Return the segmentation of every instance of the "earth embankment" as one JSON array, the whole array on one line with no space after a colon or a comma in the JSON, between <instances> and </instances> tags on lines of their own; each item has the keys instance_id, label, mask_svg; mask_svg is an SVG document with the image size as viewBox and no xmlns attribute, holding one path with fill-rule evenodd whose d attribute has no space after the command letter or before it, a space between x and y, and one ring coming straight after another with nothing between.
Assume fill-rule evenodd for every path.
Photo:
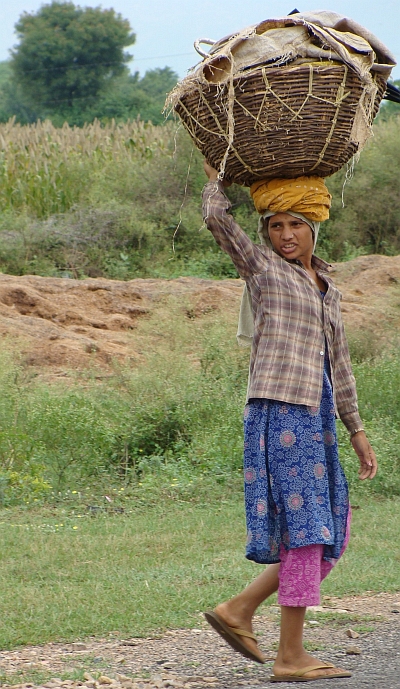
<instances>
[{"instance_id":1,"label":"earth embankment","mask_svg":"<svg viewBox=\"0 0 400 689\"><path fill-rule=\"evenodd\" d=\"M145 342L138 324L142 318L154 316L169 309L172 302L181 307L178 311L182 319L198 319L211 312L223 311L234 320L237 316L243 284L240 279L210 280L186 277L171 280L151 279L136 279L124 282L100 278L80 280L30 276L13 276L0 274L0 336L21 352L26 365L45 371L52 376L62 375L68 370L75 369L80 370L90 366L107 369L113 361L137 366L145 359L152 346L152 335L147 331ZM379 340L384 348L389 344L400 322L400 256L369 255L334 265L332 276L343 295L342 308L347 329Z\"/></svg>"}]
</instances>

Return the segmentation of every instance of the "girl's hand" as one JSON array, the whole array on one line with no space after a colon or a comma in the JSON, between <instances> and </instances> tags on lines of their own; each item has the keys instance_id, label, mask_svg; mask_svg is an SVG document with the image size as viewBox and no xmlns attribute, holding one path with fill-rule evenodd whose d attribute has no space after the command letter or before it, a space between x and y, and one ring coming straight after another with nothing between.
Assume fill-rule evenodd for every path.
<instances>
[{"instance_id":1,"label":"girl's hand","mask_svg":"<svg viewBox=\"0 0 400 689\"><path fill-rule=\"evenodd\" d=\"M203 163L203 167L206 174L210 182L211 181L217 181L218 179L218 171L210 165L206 159L204 159ZM223 185L225 188L230 186L232 182L229 182L224 179L223 181Z\"/></svg>"},{"instance_id":2,"label":"girl's hand","mask_svg":"<svg viewBox=\"0 0 400 689\"><path fill-rule=\"evenodd\" d=\"M351 437L351 442L355 451L358 456L360 461L359 478L362 480L369 478L371 479L375 477L378 468L376 456L368 440L364 431L359 431Z\"/></svg>"},{"instance_id":3,"label":"girl's hand","mask_svg":"<svg viewBox=\"0 0 400 689\"><path fill-rule=\"evenodd\" d=\"M210 165L206 159L204 159L203 163L203 167L205 172L207 176L210 181L216 181L218 178L218 174L217 170Z\"/></svg>"}]
</instances>

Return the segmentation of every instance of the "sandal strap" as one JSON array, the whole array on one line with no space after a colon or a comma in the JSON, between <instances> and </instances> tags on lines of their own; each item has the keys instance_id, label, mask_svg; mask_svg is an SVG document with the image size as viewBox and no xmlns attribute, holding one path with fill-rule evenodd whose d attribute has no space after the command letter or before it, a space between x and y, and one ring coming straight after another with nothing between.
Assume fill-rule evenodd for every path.
<instances>
[{"instance_id":1,"label":"sandal strap","mask_svg":"<svg viewBox=\"0 0 400 689\"><path fill-rule=\"evenodd\" d=\"M257 639L255 635L250 632L247 631L239 628L235 628L227 626L228 629L235 634L239 636L247 637L257 641Z\"/></svg>"},{"instance_id":2,"label":"sandal strap","mask_svg":"<svg viewBox=\"0 0 400 689\"><path fill-rule=\"evenodd\" d=\"M293 676L298 677L302 677L309 672L316 670L323 669L332 668L336 667L332 664L329 664L325 663L323 664L317 664L309 666L306 667L292 673Z\"/></svg>"}]
</instances>

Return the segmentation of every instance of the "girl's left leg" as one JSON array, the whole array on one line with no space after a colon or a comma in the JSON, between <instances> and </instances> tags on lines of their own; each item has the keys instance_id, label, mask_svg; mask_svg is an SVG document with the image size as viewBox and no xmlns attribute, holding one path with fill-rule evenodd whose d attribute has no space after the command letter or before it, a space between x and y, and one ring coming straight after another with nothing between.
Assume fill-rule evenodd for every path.
<instances>
[{"instance_id":1,"label":"girl's left leg","mask_svg":"<svg viewBox=\"0 0 400 689\"><path fill-rule=\"evenodd\" d=\"M273 677L274 681L279 681L279 676L290 676L297 672L304 672L303 679L332 676L352 676L348 672L323 663L306 652L303 643L303 632L306 607L320 604L320 582L332 567L331 563L326 562L327 567L324 567L323 553L324 545L311 545L296 549L286 550L282 546L280 552L281 559L279 577L278 602L281 606L281 623L280 640L277 657L273 667L274 673ZM314 668L310 670L305 672L305 668Z\"/></svg>"},{"instance_id":2,"label":"girl's left leg","mask_svg":"<svg viewBox=\"0 0 400 689\"><path fill-rule=\"evenodd\" d=\"M297 607L281 606L281 626L279 647L277 657L273 667L273 675L274 681L278 681L280 676L287 677L293 676L294 673L304 671L303 680L315 678L332 676L341 677L352 676L349 672L325 663L307 653L303 645L303 632L306 607ZM315 667L315 669L304 670ZM293 678L288 681L294 681Z\"/></svg>"}]
</instances>

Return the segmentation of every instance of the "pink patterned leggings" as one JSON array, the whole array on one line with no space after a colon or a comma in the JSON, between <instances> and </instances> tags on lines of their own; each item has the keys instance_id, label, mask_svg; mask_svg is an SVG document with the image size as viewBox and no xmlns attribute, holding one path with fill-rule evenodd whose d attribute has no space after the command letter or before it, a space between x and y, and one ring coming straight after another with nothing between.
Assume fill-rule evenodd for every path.
<instances>
[{"instance_id":1,"label":"pink patterned leggings","mask_svg":"<svg viewBox=\"0 0 400 689\"><path fill-rule=\"evenodd\" d=\"M281 562L279 572L278 604L291 607L306 607L320 604L320 585L322 581L331 571L338 560L327 561L323 559L323 544L316 544L287 550L281 544L280 555ZM340 555L344 553L349 541L350 535L351 509L349 509L345 540Z\"/></svg>"}]
</instances>

